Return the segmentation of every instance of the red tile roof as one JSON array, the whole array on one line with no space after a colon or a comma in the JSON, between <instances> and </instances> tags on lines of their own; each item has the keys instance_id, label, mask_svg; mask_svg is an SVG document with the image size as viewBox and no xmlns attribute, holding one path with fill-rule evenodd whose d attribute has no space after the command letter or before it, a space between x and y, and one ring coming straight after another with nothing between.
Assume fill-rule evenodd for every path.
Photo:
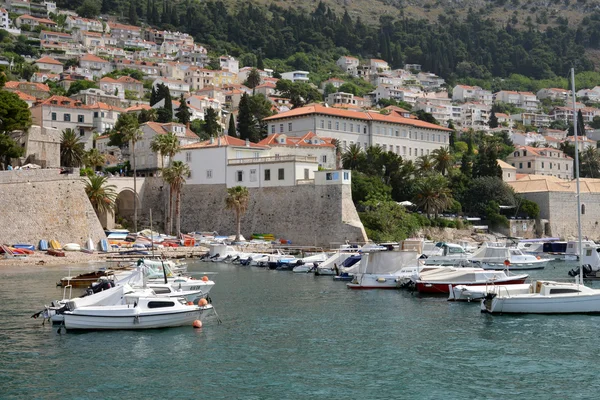
<instances>
[{"instance_id":1,"label":"red tile roof","mask_svg":"<svg viewBox=\"0 0 600 400\"><path fill-rule=\"evenodd\" d=\"M171 126L176 125L185 127L184 125L175 123L167 123L149 122L144 123L140 126L147 126L151 129L158 134L167 134L171 132ZM186 129L185 137L187 138L198 139L198 136L194 132L187 128Z\"/></svg>"},{"instance_id":2,"label":"red tile roof","mask_svg":"<svg viewBox=\"0 0 600 400\"><path fill-rule=\"evenodd\" d=\"M72 99L67 97L55 95L45 100L34 106L35 107L41 106L43 105L57 107L73 108L80 109L90 109L90 106L86 105L82 101Z\"/></svg>"},{"instance_id":3,"label":"red tile roof","mask_svg":"<svg viewBox=\"0 0 600 400\"><path fill-rule=\"evenodd\" d=\"M80 58L80 61L85 61L103 63L108 63L110 62L106 60L99 57L95 55L89 53L84 55Z\"/></svg>"},{"instance_id":4,"label":"red tile roof","mask_svg":"<svg viewBox=\"0 0 600 400\"><path fill-rule=\"evenodd\" d=\"M391 114L387 115L380 114L379 112L367 111L366 112L346 110L327 107L317 104L312 104L300 108L296 108L289 111L272 116L264 119L264 121L275 121L281 119L305 116L314 114L318 114L352 119L369 120L407 125L423 128L450 132L453 130L423 121L399 116Z\"/></svg>"},{"instance_id":5,"label":"red tile roof","mask_svg":"<svg viewBox=\"0 0 600 400\"><path fill-rule=\"evenodd\" d=\"M102 102L98 102L94 104L89 106L90 109L99 109L104 110L121 112L125 112L126 111L122 108L110 105L106 103Z\"/></svg>"},{"instance_id":6,"label":"red tile roof","mask_svg":"<svg viewBox=\"0 0 600 400\"><path fill-rule=\"evenodd\" d=\"M213 139L197 143L189 144L181 147L184 149L197 149L202 148L225 147L229 146L234 147L246 147L246 141L241 139L226 135L213 138ZM269 147L265 145L258 143L249 142L248 144L250 148L259 149L268 149Z\"/></svg>"},{"instance_id":7,"label":"red tile roof","mask_svg":"<svg viewBox=\"0 0 600 400\"><path fill-rule=\"evenodd\" d=\"M20 91L17 90L13 92L18 95L21 100L26 101L32 101L32 102L36 100L36 97L29 95Z\"/></svg>"},{"instance_id":8,"label":"red tile roof","mask_svg":"<svg viewBox=\"0 0 600 400\"><path fill-rule=\"evenodd\" d=\"M5 83L5 88L10 89L14 89L27 90L27 86L35 85L36 89L41 91L48 92L50 91L50 88L45 84L42 83L26 82L10 81Z\"/></svg>"},{"instance_id":9,"label":"red tile roof","mask_svg":"<svg viewBox=\"0 0 600 400\"><path fill-rule=\"evenodd\" d=\"M62 63L58 61L51 57L45 56L47 57L43 57L35 61L35 63L41 63L59 65L63 65Z\"/></svg>"}]
</instances>

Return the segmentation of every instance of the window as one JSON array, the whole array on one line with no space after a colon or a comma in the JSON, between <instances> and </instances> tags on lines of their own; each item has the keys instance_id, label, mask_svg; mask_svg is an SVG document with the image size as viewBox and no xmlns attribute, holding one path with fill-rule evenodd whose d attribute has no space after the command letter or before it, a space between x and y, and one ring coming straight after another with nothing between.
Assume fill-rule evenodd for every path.
<instances>
[{"instance_id":1,"label":"window","mask_svg":"<svg viewBox=\"0 0 600 400\"><path fill-rule=\"evenodd\" d=\"M347 181L348 179L349 181L349 172L345 171L343 173L343 179Z\"/></svg>"},{"instance_id":2,"label":"window","mask_svg":"<svg viewBox=\"0 0 600 400\"><path fill-rule=\"evenodd\" d=\"M350 123L350 132L354 132L354 124L352 123Z\"/></svg>"},{"instance_id":3,"label":"window","mask_svg":"<svg viewBox=\"0 0 600 400\"><path fill-rule=\"evenodd\" d=\"M519 163L519 168L522 169L523 167L523 163Z\"/></svg>"},{"instance_id":4,"label":"window","mask_svg":"<svg viewBox=\"0 0 600 400\"><path fill-rule=\"evenodd\" d=\"M430 135L431 134L427 133L427 141L431 140L430 139Z\"/></svg>"},{"instance_id":5,"label":"window","mask_svg":"<svg viewBox=\"0 0 600 400\"><path fill-rule=\"evenodd\" d=\"M438 140L436 141L441 142L441 135L438 134L437 136Z\"/></svg>"},{"instance_id":6,"label":"window","mask_svg":"<svg viewBox=\"0 0 600 400\"><path fill-rule=\"evenodd\" d=\"M565 164L567 172L569 169L569 165L567 164Z\"/></svg>"},{"instance_id":7,"label":"window","mask_svg":"<svg viewBox=\"0 0 600 400\"><path fill-rule=\"evenodd\" d=\"M264 180L266 181L270 181L271 178L270 169L266 169L265 171L264 169Z\"/></svg>"},{"instance_id":8,"label":"window","mask_svg":"<svg viewBox=\"0 0 600 400\"><path fill-rule=\"evenodd\" d=\"M260 154L259 152L254 152L253 155L254 158L259 158Z\"/></svg>"},{"instance_id":9,"label":"window","mask_svg":"<svg viewBox=\"0 0 600 400\"><path fill-rule=\"evenodd\" d=\"M412 156L412 148L409 148L409 156Z\"/></svg>"},{"instance_id":10,"label":"window","mask_svg":"<svg viewBox=\"0 0 600 400\"><path fill-rule=\"evenodd\" d=\"M420 140L424 140L424 135L425 134L421 133L420 138Z\"/></svg>"},{"instance_id":11,"label":"window","mask_svg":"<svg viewBox=\"0 0 600 400\"><path fill-rule=\"evenodd\" d=\"M527 162L527 168L531 168L531 162Z\"/></svg>"},{"instance_id":12,"label":"window","mask_svg":"<svg viewBox=\"0 0 600 400\"><path fill-rule=\"evenodd\" d=\"M422 148L420 151L421 154L419 155L423 156L424 154L424 152Z\"/></svg>"},{"instance_id":13,"label":"window","mask_svg":"<svg viewBox=\"0 0 600 400\"><path fill-rule=\"evenodd\" d=\"M85 134L85 130L82 128L80 128L79 132L80 136L84 136Z\"/></svg>"},{"instance_id":14,"label":"window","mask_svg":"<svg viewBox=\"0 0 600 400\"><path fill-rule=\"evenodd\" d=\"M324 155L322 157L322 162L323 164L327 163L327 157L328 156Z\"/></svg>"},{"instance_id":15,"label":"window","mask_svg":"<svg viewBox=\"0 0 600 400\"><path fill-rule=\"evenodd\" d=\"M339 126L339 122L336 121L335 124L335 130L339 130L340 124Z\"/></svg>"},{"instance_id":16,"label":"window","mask_svg":"<svg viewBox=\"0 0 600 400\"><path fill-rule=\"evenodd\" d=\"M305 168L304 171L304 179L307 180L309 179L309 169Z\"/></svg>"},{"instance_id":17,"label":"window","mask_svg":"<svg viewBox=\"0 0 600 400\"><path fill-rule=\"evenodd\" d=\"M187 152L186 153L186 162L191 162L191 152L189 151Z\"/></svg>"},{"instance_id":18,"label":"window","mask_svg":"<svg viewBox=\"0 0 600 400\"><path fill-rule=\"evenodd\" d=\"M549 169L552 169L552 162L550 162L549 165Z\"/></svg>"},{"instance_id":19,"label":"window","mask_svg":"<svg viewBox=\"0 0 600 400\"><path fill-rule=\"evenodd\" d=\"M541 167L543 170L544 166L544 162L541 162Z\"/></svg>"},{"instance_id":20,"label":"window","mask_svg":"<svg viewBox=\"0 0 600 400\"><path fill-rule=\"evenodd\" d=\"M326 173L326 180L332 180L332 173Z\"/></svg>"},{"instance_id":21,"label":"window","mask_svg":"<svg viewBox=\"0 0 600 400\"><path fill-rule=\"evenodd\" d=\"M328 122L328 129L332 129L332 123L329 119Z\"/></svg>"},{"instance_id":22,"label":"window","mask_svg":"<svg viewBox=\"0 0 600 400\"><path fill-rule=\"evenodd\" d=\"M274 134L275 132L275 125L271 125L271 134Z\"/></svg>"},{"instance_id":23,"label":"window","mask_svg":"<svg viewBox=\"0 0 600 400\"><path fill-rule=\"evenodd\" d=\"M343 131L346 131L347 129L347 125L344 121L343 126Z\"/></svg>"},{"instance_id":24,"label":"window","mask_svg":"<svg viewBox=\"0 0 600 400\"><path fill-rule=\"evenodd\" d=\"M98 118L99 114L98 112L94 112L94 118Z\"/></svg>"},{"instance_id":25,"label":"window","mask_svg":"<svg viewBox=\"0 0 600 400\"><path fill-rule=\"evenodd\" d=\"M250 174L249 181L252 182L256 182L257 171L256 169L252 169L250 170Z\"/></svg>"},{"instance_id":26,"label":"window","mask_svg":"<svg viewBox=\"0 0 600 400\"><path fill-rule=\"evenodd\" d=\"M278 171L278 180L283 180L285 179L285 175L284 170L283 168L279 168Z\"/></svg>"},{"instance_id":27,"label":"window","mask_svg":"<svg viewBox=\"0 0 600 400\"><path fill-rule=\"evenodd\" d=\"M210 170L206 170L206 178L208 179L212 179L213 174L211 173L214 171Z\"/></svg>"},{"instance_id":28,"label":"window","mask_svg":"<svg viewBox=\"0 0 600 400\"><path fill-rule=\"evenodd\" d=\"M363 133L366 134L367 134L367 127L365 124L363 127Z\"/></svg>"},{"instance_id":29,"label":"window","mask_svg":"<svg viewBox=\"0 0 600 400\"><path fill-rule=\"evenodd\" d=\"M585 213L585 204L581 204L581 215L584 215Z\"/></svg>"},{"instance_id":30,"label":"window","mask_svg":"<svg viewBox=\"0 0 600 400\"><path fill-rule=\"evenodd\" d=\"M288 130L289 132L292 131L292 123L288 123Z\"/></svg>"},{"instance_id":31,"label":"window","mask_svg":"<svg viewBox=\"0 0 600 400\"><path fill-rule=\"evenodd\" d=\"M385 144L383 144L383 151L386 152L387 150L387 145Z\"/></svg>"},{"instance_id":32,"label":"window","mask_svg":"<svg viewBox=\"0 0 600 400\"><path fill-rule=\"evenodd\" d=\"M557 169L560 170L560 163L557 163Z\"/></svg>"},{"instance_id":33,"label":"window","mask_svg":"<svg viewBox=\"0 0 600 400\"><path fill-rule=\"evenodd\" d=\"M347 149L347 145L346 141L343 141L342 148L344 151Z\"/></svg>"},{"instance_id":34,"label":"window","mask_svg":"<svg viewBox=\"0 0 600 400\"><path fill-rule=\"evenodd\" d=\"M243 182L243 171L238 170L237 172L236 170L236 182Z\"/></svg>"},{"instance_id":35,"label":"window","mask_svg":"<svg viewBox=\"0 0 600 400\"><path fill-rule=\"evenodd\" d=\"M376 128L376 134L379 135L380 133L380 128L378 125Z\"/></svg>"},{"instance_id":36,"label":"window","mask_svg":"<svg viewBox=\"0 0 600 400\"><path fill-rule=\"evenodd\" d=\"M405 155L406 155L406 150L407 150L406 146L402 146L402 154Z\"/></svg>"},{"instance_id":37,"label":"window","mask_svg":"<svg viewBox=\"0 0 600 400\"><path fill-rule=\"evenodd\" d=\"M70 122L71 121L71 117L70 114L65 113L63 117L63 120L67 122Z\"/></svg>"},{"instance_id":38,"label":"window","mask_svg":"<svg viewBox=\"0 0 600 400\"><path fill-rule=\"evenodd\" d=\"M395 136L398 137L399 137L399 130L395 130Z\"/></svg>"},{"instance_id":39,"label":"window","mask_svg":"<svg viewBox=\"0 0 600 400\"><path fill-rule=\"evenodd\" d=\"M279 133L283 133L284 129L284 125L282 124L280 124L279 129Z\"/></svg>"},{"instance_id":40,"label":"window","mask_svg":"<svg viewBox=\"0 0 600 400\"><path fill-rule=\"evenodd\" d=\"M86 122L84 120L84 115L78 115L77 119L78 123L82 123Z\"/></svg>"},{"instance_id":41,"label":"window","mask_svg":"<svg viewBox=\"0 0 600 400\"><path fill-rule=\"evenodd\" d=\"M400 146L396 146L396 154L400 154Z\"/></svg>"},{"instance_id":42,"label":"window","mask_svg":"<svg viewBox=\"0 0 600 400\"><path fill-rule=\"evenodd\" d=\"M52 111L51 116L52 121L56 121L57 119L57 115L54 111L53 113Z\"/></svg>"},{"instance_id":43,"label":"window","mask_svg":"<svg viewBox=\"0 0 600 400\"><path fill-rule=\"evenodd\" d=\"M323 129L324 129L324 120L320 120L320 128Z\"/></svg>"}]
</instances>

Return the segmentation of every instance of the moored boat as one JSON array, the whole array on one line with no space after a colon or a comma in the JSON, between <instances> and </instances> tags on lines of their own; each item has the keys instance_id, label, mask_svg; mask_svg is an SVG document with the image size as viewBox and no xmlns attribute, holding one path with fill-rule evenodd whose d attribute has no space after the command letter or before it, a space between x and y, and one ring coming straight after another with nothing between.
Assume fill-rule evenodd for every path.
<instances>
[{"instance_id":1,"label":"moored boat","mask_svg":"<svg viewBox=\"0 0 600 400\"><path fill-rule=\"evenodd\" d=\"M475 300L482 300L487 294L500 293L512 295L529 293L531 285L527 284L499 285L489 284L491 285L457 285L449 288L449 301L465 301L469 302Z\"/></svg>"},{"instance_id":2,"label":"moored boat","mask_svg":"<svg viewBox=\"0 0 600 400\"><path fill-rule=\"evenodd\" d=\"M528 277L526 274L516 275L508 275L505 271L485 270L478 268L457 268L451 267L444 269L440 269L425 273L420 274L419 279L415 282L417 291L421 293L438 294L449 294L449 288L459 285L467 285L465 286L492 284L500 285L523 284Z\"/></svg>"},{"instance_id":3,"label":"moored boat","mask_svg":"<svg viewBox=\"0 0 600 400\"><path fill-rule=\"evenodd\" d=\"M50 248L47 250L47 254L52 256L59 257L65 257L65 253L63 250Z\"/></svg>"}]
</instances>

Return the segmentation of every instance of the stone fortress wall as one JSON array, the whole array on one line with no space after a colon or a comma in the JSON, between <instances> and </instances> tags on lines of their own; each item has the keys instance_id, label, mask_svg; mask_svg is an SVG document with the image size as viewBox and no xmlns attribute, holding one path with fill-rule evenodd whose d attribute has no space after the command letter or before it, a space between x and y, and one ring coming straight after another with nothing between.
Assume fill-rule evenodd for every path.
<instances>
[{"instance_id":1,"label":"stone fortress wall","mask_svg":"<svg viewBox=\"0 0 600 400\"><path fill-rule=\"evenodd\" d=\"M84 190L84 184L80 177L77 169L71 174L60 174L60 169L40 169L36 170L24 170L0 171L0 244L10 244L25 243L37 245L41 239L51 240L56 238L61 244L70 243L76 243L83 245L90 236L96 245L102 239L106 238L103 230Z\"/></svg>"}]
</instances>

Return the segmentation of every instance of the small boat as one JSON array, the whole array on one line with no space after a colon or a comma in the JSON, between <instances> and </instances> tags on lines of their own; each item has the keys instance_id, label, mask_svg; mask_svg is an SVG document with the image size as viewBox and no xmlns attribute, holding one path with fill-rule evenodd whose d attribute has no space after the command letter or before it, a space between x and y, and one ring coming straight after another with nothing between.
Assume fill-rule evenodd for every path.
<instances>
[{"instance_id":1,"label":"small boat","mask_svg":"<svg viewBox=\"0 0 600 400\"><path fill-rule=\"evenodd\" d=\"M26 244L14 244L12 247L16 249L23 249L33 251L35 251L35 247L34 245Z\"/></svg>"},{"instance_id":2,"label":"small boat","mask_svg":"<svg viewBox=\"0 0 600 400\"><path fill-rule=\"evenodd\" d=\"M464 285L457 285L449 288L449 301L465 301L469 302L475 300L481 300L488 294L496 294L500 293L511 295L529 293L531 285L527 284L501 285L474 285L470 286Z\"/></svg>"},{"instance_id":3,"label":"small boat","mask_svg":"<svg viewBox=\"0 0 600 400\"><path fill-rule=\"evenodd\" d=\"M432 250L427 257L424 252L423 258L426 265L449 265L456 266L466 264L470 254L466 252L464 248L457 244L440 242L434 246L440 250L435 254Z\"/></svg>"},{"instance_id":4,"label":"small boat","mask_svg":"<svg viewBox=\"0 0 600 400\"><path fill-rule=\"evenodd\" d=\"M62 250L49 248L47 251L47 254L52 256L59 257L65 257L65 252Z\"/></svg>"},{"instance_id":5,"label":"small boat","mask_svg":"<svg viewBox=\"0 0 600 400\"><path fill-rule=\"evenodd\" d=\"M416 280L416 288L419 293L440 294L449 294L449 288L459 285L466 285L466 286L491 284L500 285L523 284L528 277L526 274L516 275L509 275L504 271L486 270L479 268L462 268L448 267L433 270L429 272L421 273L418 280Z\"/></svg>"},{"instance_id":6,"label":"small boat","mask_svg":"<svg viewBox=\"0 0 600 400\"><path fill-rule=\"evenodd\" d=\"M63 246L63 250L68 251L79 251L81 250L81 246L79 244L73 243L68 243Z\"/></svg>"},{"instance_id":7,"label":"small boat","mask_svg":"<svg viewBox=\"0 0 600 400\"><path fill-rule=\"evenodd\" d=\"M108 242L109 241L105 239L101 239L103 240L100 240L100 248L102 252L108 252L110 248L110 246Z\"/></svg>"},{"instance_id":8,"label":"small boat","mask_svg":"<svg viewBox=\"0 0 600 400\"><path fill-rule=\"evenodd\" d=\"M391 251L387 250L380 250L372 249L371 251L363 253L359 266L359 270L355 275L353 280L346 285L349 289L397 289L401 286L397 275L404 267L417 265L420 252L413 250L403 250L395 249Z\"/></svg>"},{"instance_id":9,"label":"small boat","mask_svg":"<svg viewBox=\"0 0 600 400\"><path fill-rule=\"evenodd\" d=\"M491 270L498 269L503 269L507 267L511 270L528 270L543 269L550 259L543 259L539 256L535 256L527 254L516 248L509 248L500 243L492 242L486 242L483 246L472 255L469 259L470 266Z\"/></svg>"},{"instance_id":10,"label":"small boat","mask_svg":"<svg viewBox=\"0 0 600 400\"><path fill-rule=\"evenodd\" d=\"M10 258L27 257L27 254L21 252L8 246L4 245L0 245L0 254L3 254L5 258Z\"/></svg>"},{"instance_id":11,"label":"small boat","mask_svg":"<svg viewBox=\"0 0 600 400\"><path fill-rule=\"evenodd\" d=\"M48 244L48 242L49 241L41 239L43 240L40 240L39 245L38 247L40 251L47 251L49 247Z\"/></svg>"},{"instance_id":12,"label":"small boat","mask_svg":"<svg viewBox=\"0 0 600 400\"><path fill-rule=\"evenodd\" d=\"M87 238L89 239L87 240L84 248L87 250L91 250L92 252L96 250L96 247L92 239L91 238Z\"/></svg>"},{"instance_id":13,"label":"small boat","mask_svg":"<svg viewBox=\"0 0 600 400\"><path fill-rule=\"evenodd\" d=\"M56 240L52 239L54 240L51 240L49 244L50 244L50 248L53 249L58 250L62 249L62 247L60 243Z\"/></svg>"},{"instance_id":14,"label":"small boat","mask_svg":"<svg viewBox=\"0 0 600 400\"><path fill-rule=\"evenodd\" d=\"M98 281L101 277L105 277L113 273L109 270L104 271L96 271L75 276L71 276L63 277L57 285L64 287L68 285L77 288L85 288L89 286Z\"/></svg>"}]
</instances>

